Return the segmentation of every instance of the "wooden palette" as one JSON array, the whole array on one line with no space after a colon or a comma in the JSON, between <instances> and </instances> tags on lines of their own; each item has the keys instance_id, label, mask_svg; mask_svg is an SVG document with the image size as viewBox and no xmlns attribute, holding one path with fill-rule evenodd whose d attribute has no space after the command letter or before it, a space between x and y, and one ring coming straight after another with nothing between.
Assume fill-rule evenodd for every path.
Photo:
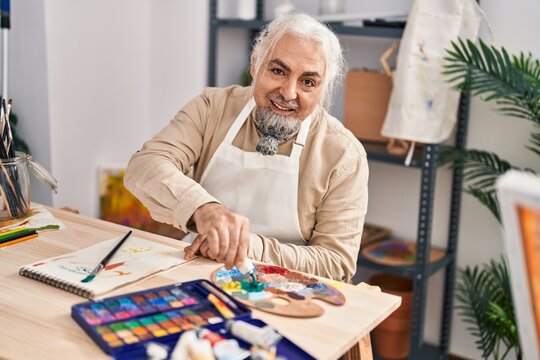
<instances>
[{"instance_id":1,"label":"wooden palette","mask_svg":"<svg viewBox=\"0 0 540 360\"><path fill-rule=\"evenodd\" d=\"M242 275L235 267L230 270L221 267L214 271L211 276L212 281L240 302L259 310L279 315L294 317L316 317L324 314L324 309L311 299L319 299L333 305L339 306L345 304L345 298L343 294L333 287L313 277L278 266L268 265L255 265L255 274L257 281L262 284L258 290L251 289L246 285L251 281L251 277Z\"/></svg>"}]
</instances>

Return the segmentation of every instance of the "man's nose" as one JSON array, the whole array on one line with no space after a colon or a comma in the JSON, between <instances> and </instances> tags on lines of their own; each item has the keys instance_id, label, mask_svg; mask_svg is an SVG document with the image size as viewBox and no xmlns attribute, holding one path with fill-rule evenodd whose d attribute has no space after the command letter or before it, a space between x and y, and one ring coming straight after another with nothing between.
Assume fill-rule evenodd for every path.
<instances>
[{"instance_id":1,"label":"man's nose","mask_svg":"<svg viewBox=\"0 0 540 360\"><path fill-rule=\"evenodd\" d=\"M295 100L297 98L297 94L296 81L292 79L287 79L282 85L280 89L280 92L285 101Z\"/></svg>"}]
</instances>

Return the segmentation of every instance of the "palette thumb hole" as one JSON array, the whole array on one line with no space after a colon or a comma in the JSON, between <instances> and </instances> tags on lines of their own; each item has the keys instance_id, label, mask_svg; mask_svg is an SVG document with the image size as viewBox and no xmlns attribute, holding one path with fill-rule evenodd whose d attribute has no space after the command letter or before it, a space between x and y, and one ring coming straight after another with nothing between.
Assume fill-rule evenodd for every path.
<instances>
[{"instance_id":1,"label":"palette thumb hole","mask_svg":"<svg viewBox=\"0 0 540 360\"><path fill-rule=\"evenodd\" d=\"M156 344L163 352L162 359L173 359L173 353L185 351L177 348L180 336L189 332L194 333L198 339L208 341L213 350L213 356L208 358L226 358L227 352L236 351L236 358L246 358L258 351L266 351L269 359L276 356L288 359L312 359L312 357L286 338L260 320L253 319L249 309L207 280L200 279L188 282L170 285L82 303L74 305L71 312L72 317L103 351L117 359L149 359L150 350L157 351ZM239 347L230 346L231 342L223 342L220 340L235 340Z\"/></svg>"}]
</instances>

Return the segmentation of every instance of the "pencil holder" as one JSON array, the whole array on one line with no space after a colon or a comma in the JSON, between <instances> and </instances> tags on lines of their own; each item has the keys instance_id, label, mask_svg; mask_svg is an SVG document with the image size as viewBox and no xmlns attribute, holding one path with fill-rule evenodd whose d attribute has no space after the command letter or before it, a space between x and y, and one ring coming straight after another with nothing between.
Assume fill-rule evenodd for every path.
<instances>
[{"instance_id":1,"label":"pencil holder","mask_svg":"<svg viewBox=\"0 0 540 360\"><path fill-rule=\"evenodd\" d=\"M16 156L11 158L0 159L0 221L9 220L22 217L28 214L30 208L31 194L31 189L29 176L28 165L31 159L30 155L16 151Z\"/></svg>"}]
</instances>

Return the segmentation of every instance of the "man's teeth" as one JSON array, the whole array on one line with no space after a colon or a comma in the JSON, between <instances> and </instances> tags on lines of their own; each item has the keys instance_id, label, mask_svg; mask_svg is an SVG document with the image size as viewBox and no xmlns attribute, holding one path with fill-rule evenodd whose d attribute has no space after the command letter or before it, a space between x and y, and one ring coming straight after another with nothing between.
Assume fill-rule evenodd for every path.
<instances>
[{"instance_id":1,"label":"man's teeth","mask_svg":"<svg viewBox=\"0 0 540 360\"><path fill-rule=\"evenodd\" d=\"M280 106L276 103L272 101L272 104L280 110L287 111L292 111L292 109L286 108Z\"/></svg>"}]
</instances>

